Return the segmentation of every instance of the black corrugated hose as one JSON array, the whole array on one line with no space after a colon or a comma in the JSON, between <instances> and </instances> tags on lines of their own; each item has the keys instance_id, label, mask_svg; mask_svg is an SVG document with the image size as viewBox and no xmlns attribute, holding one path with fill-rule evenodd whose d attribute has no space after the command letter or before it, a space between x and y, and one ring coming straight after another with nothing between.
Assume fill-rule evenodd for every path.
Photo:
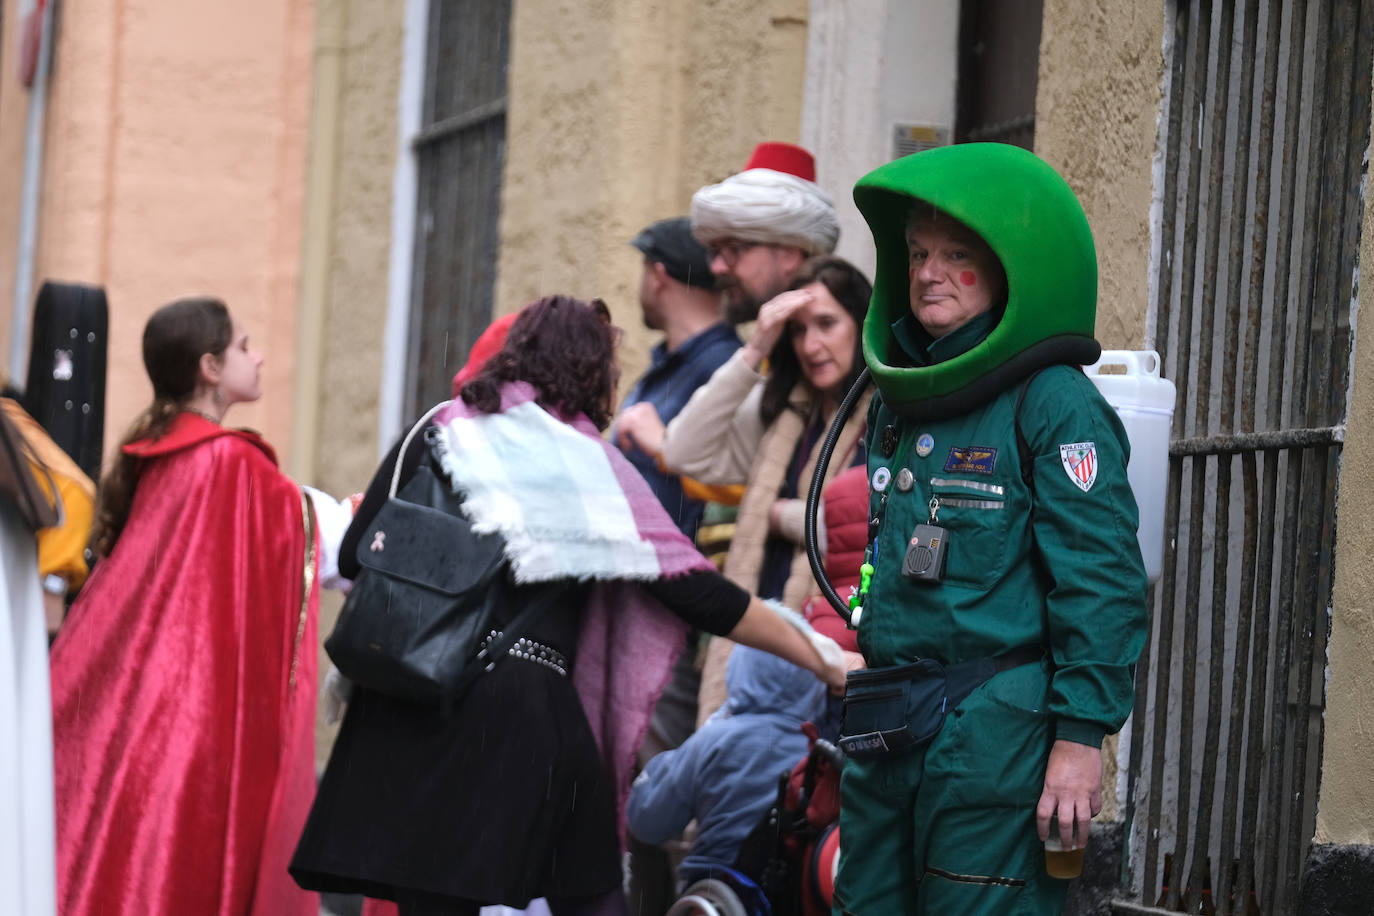
<instances>
[{"instance_id":1,"label":"black corrugated hose","mask_svg":"<svg viewBox=\"0 0 1374 916\"><path fill-rule=\"evenodd\" d=\"M871 380L871 371L865 367L842 401L830 428L822 444L811 482L805 508L804 543L813 574L825 598L849 625L851 618L851 613L847 603L838 594L825 574L817 542L817 513L826 473L834 448L841 432Z\"/></svg>"}]
</instances>

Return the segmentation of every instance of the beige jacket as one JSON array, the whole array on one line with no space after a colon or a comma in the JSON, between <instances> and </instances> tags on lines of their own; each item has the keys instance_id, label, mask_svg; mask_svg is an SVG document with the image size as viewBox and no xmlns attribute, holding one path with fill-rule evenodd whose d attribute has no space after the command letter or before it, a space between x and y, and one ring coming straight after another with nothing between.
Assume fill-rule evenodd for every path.
<instances>
[{"instance_id":1,"label":"beige jacket","mask_svg":"<svg viewBox=\"0 0 1374 916\"><path fill-rule=\"evenodd\" d=\"M724 572L734 583L756 593L769 534L768 517L813 410L811 389L800 382L789 396L789 407L766 427L758 413L765 378L749 367L739 350L694 395L668 427L661 450L664 463L671 469L709 484L746 484ZM798 498L784 508L781 533L796 545L790 573L780 599L796 611L817 590L803 544L804 499ZM732 641L713 637L703 670L698 713L699 724L725 701L724 675ZM870 392L862 399L840 436L826 474L826 484L849 465L864 431ZM802 493L809 487L820 448L819 439L806 457L800 477ZM833 417L826 416L826 429Z\"/></svg>"}]
</instances>

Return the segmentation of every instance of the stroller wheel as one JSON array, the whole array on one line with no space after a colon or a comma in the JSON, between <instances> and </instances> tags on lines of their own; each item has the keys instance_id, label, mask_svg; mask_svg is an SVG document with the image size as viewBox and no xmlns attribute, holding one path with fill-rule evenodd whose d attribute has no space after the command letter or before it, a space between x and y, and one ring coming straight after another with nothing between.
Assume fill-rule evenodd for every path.
<instances>
[{"instance_id":1,"label":"stroller wheel","mask_svg":"<svg viewBox=\"0 0 1374 916\"><path fill-rule=\"evenodd\" d=\"M686 893L673 904L665 916L751 916L734 890L725 882L715 879L704 879L694 883L688 887Z\"/></svg>"}]
</instances>

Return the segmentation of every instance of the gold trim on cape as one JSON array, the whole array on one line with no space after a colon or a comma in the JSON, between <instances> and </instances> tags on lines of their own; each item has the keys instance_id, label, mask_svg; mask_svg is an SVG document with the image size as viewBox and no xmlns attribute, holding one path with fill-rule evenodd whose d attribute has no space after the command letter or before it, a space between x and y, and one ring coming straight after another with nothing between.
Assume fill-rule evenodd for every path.
<instances>
[{"instance_id":1,"label":"gold trim on cape","mask_svg":"<svg viewBox=\"0 0 1374 916\"><path fill-rule=\"evenodd\" d=\"M302 642L308 616L310 598L314 587L316 556L316 518L311 499L302 488L300 492L305 539L304 564L302 579L302 594L289 675L289 687L294 687Z\"/></svg>"}]
</instances>

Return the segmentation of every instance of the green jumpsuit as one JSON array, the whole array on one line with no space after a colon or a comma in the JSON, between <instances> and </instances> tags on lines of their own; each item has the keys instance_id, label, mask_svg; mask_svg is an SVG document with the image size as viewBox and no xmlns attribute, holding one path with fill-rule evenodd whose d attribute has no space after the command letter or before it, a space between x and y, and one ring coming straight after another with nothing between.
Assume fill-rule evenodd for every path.
<instances>
[{"instance_id":1,"label":"green jumpsuit","mask_svg":"<svg viewBox=\"0 0 1374 916\"><path fill-rule=\"evenodd\" d=\"M926 748L877 760L851 760L842 777L841 856L835 893L836 913L882 916L1057 913L1068 883L1047 877L1035 819L1051 745L1058 739L1094 746L1122 726L1132 707L1134 665L1145 642L1146 580L1136 538L1137 508L1126 476L1127 440L1119 418L1077 366L1096 359L1097 264L1091 229L1072 189L1046 162L1018 147L985 143L942 147L886 163L856 183L854 200L872 229L877 255L873 298L864 325L864 355L879 390L870 407L867 445L871 480L887 487L871 501L880 518L872 579L858 631L858 643L871 668L930 658L948 664L1041 645L1046 657L996 674L962 701ZM1004 302L934 341L911 313L907 221L917 204L938 209L975 232L997 257L1006 279ZM915 526L931 521L931 498L938 501L934 522L947 529L948 559L943 583L917 582L902 576L902 559ZM1018 425L1031 466L1024 479Z\"/></svg>"},{"instance_id":2,"label":"green jumpsuit","mask_svg":"<svg viewBox=\"0 0 1374 916\"><path fill-rule=\"evenodd\" d=\"M1047 660L1011 669L987 681L953 711L931 744L921 751L876 761L850 761L842 778L842 850L836 897L838 910L857 915L1058 913L1068 882L1047 877L1034 819L1049 750L1056 737L1096 746L1128 716L1133 698L1132 667L1143 645L1145 576L1135 534L1137 512L1126 474L1127 440L1117 414L1077 368L1051 365L1029 380L1017 415L1021 384L1003 391L989 403L960 417L928 421L902 421L876 397L868 421L869 477L889 481L883 494L872 492L872 511L881 516L872 583L859 629L859 646L871 668L930 658L949 664L1037 644L1047 647ZM932 496L939 501L935 521L949 532L945 582L935 585L909 580L901 574L902 559L914 526L930 521ZM986 314L932 344L927 355L899 320L893 334L914 361L949 359L986 336L994 319ZM1017 420L1033 460L1029 486L1023 480L1016 436Z\"/></svg>"}]
</instances>

